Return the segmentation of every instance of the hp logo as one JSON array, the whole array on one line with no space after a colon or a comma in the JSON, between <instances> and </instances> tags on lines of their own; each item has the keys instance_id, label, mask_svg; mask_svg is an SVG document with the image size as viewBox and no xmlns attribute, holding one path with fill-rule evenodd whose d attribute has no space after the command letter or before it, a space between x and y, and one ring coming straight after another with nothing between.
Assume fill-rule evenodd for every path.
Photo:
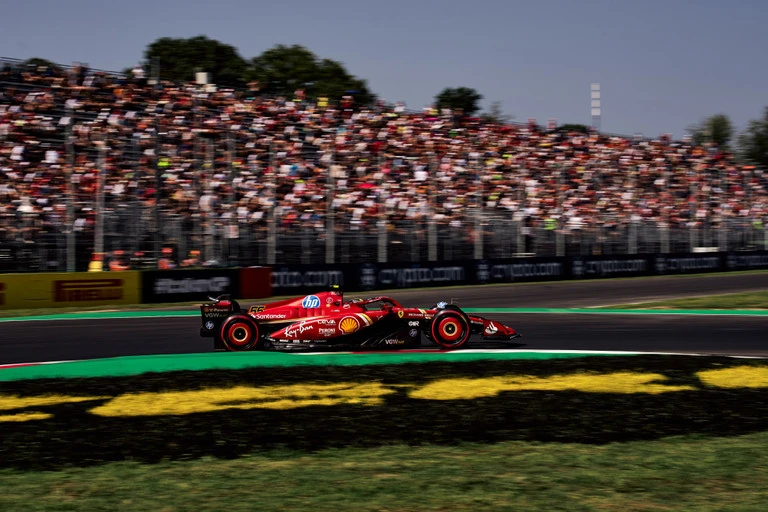
<instances>
[{"instance_id":1,"label":"hp logo","mask_svg":"<svg viewBox=\"0 0 768 512\"><path fill-rule=\"evenodd\" d=\"M303 299L301 304L303 308L320 308L320 300L316 295L311 295L307 296Z\"/></svg>"}]
</instances>

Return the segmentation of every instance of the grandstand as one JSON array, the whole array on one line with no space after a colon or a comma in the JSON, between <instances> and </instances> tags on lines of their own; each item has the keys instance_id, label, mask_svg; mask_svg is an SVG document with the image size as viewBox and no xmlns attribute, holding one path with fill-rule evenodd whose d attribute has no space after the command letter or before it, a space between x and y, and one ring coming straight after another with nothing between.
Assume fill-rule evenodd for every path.
<instances>
[{"instance_id":1,"label":"grandstand","mask_svg":"<svg viewBox=\"0 0 768 512\"><path fill-rule=\"evenodd\" d=\"M167 268L196 265L232 266L283 263L328 263L426 261L572 255L656 253L766 249L768 182L762 170L743 165L716 147L666 139L647 140L599 133L576 133L530 125L496 125L431 110L408 112L381 104L371 107L338 104L327 99L267 98L254 93L166 82L150 84L142 78L77 66L30 66L12 59L0 59L0 271L86 270L94 252L130 268L155 268L163 261Z\"/></svg>"}]
</instances>

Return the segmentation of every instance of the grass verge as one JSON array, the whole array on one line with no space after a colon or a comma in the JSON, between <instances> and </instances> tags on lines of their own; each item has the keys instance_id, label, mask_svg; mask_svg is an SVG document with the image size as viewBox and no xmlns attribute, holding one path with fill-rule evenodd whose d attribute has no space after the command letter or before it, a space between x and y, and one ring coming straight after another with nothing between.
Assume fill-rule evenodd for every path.
<instances>
[{"instance_id":1,"label":"grass verge","mask_svg":"<svg viewBox=\"0 0 768 512\"><path fill-rule=\"evenodd\" d=\"M249 370L158 373L121 378L59 379L3 382L0 392L0 511L211 511L218 510L407 511L488 510L763 511L768 496L768 366L764 361L716 357L634 356L541 361L495 361L351 367L254 368Z\"/></svg>"},{"instance_id":2,"label":"grass verge","mask_svg":"<svg viewBox=\"0 0 768 512\"><path fill-rule=\"evenodd\" d=\"M122 462L99 467L48 472L0 471L0 509L35 512L72 510L85 511L233 511L273 510L290 511L445 511L449 510L558 511L763 511L768 495L768 432L729 438L706 439L691 437L603 445L555 444L508 442L490 445L465 444L457 447L393 445L371 449L343 448L312 453L273 452L230 460L208 459L147 465Z\"/></svg>"},{"instance_id":3,"label":"grass verge","mask_svg":"<svg viewBox=\"0 0 768 512\"><path fill-rule=\"evenodd\" d=\"M212 457L229 459L281 449L302 452L346 448L376 448L398 444L457 446L466 443L492 444L513 441L598 444L652 440L684 435L735 436L768 431L768 366L764 360L706 357L637 355L565 359L443 362L364 366L325 366L259 367L237 370L184 371L130 376L10 381L0 383L0 468L26 470L56 470L128 461L152 464Z\"/></svg>"},{"instance_id":4,"label":"grass verge","mask_svg":"<svg viewBox=\"0 0 768 512\"><path fill-rule=\"evenodd\" d=\"M768 309L768 291L762 292L754 292L731 294L715 295L703 297L696 297L663 301L625 304L615 305L595 309L690 309L694 310L707 309L717 309L721 310L736 309L742 310L757 309Z\"/></svg>"}]
</instances>

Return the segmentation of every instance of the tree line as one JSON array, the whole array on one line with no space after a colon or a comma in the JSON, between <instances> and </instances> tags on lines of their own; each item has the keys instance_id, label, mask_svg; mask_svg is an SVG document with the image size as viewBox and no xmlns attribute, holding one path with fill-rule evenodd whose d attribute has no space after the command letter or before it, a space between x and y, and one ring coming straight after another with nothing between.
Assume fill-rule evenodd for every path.
<instances>
[{"instance_id":1,"label":"tree line","mask_svg":"<svg viewBox=\"0 0 768 512\"><path fill-rule=\"evenodd\" d=\"M291 96L299 89L308 98L326 97L337 98L346 95L353 95L358 104L367 105L377 100L376 95L371 92L366 81L349 73L342 63L331 59L321 59L305 47L298 45L278 45L249 60L242 58L234 47L201 35L187 39L161 38L147 46L144 54L146 73L156 71L160 80L185 81L193 80L195 71L206 71L214 84L225 86L257 88L261 94ZM479 103L483 96L471 87L446 88L435 96L435 105L438 109L449 108L464 115L474 115L480 110ZM499 121L506 119L501 110L500 105L497 101L485 115Z\"/></svg>"},{"instance_id":2,"label":"tree line","mask_svg":"<svg viewBox=\"0 0 768 512\"><path fill-rule=\"evenodd\" d=\"M764 110L761 118L750 120L746 128L737 135L728 115L718 114L710 116L688 128L688 132L692 138L692 142L697 145L710 144L725 152L735 153L744 163L768 168L768 105Z\"/></svg>"},{"instance_id":3,"label":"tree line","mask_svg":"<svg viewBox=\"0 0 768 512\"><path fill-rule=\"evenodd\" d=\"M298 91L307 98L315 99L321 97L337 99L343 96L352 96L358 105L369 105L378 100L365 80L351 74L342 63L331 59L320 58L302 45L277 45L250 59L243 58L233 46L200 35L192 38L161 38L148 45L144 53L143 71L148 76L162 80L181 82L194 81L196 72L207 72L210 82L225 87L246 88L268 95L292 97ZM745 163L768 168L768 106L761 117L750 121L746 129L737 135L730 120L726 114L712 115L687 128L693 143L699 145L710 144L723 151L733 153ZM483 96L471 87L446 87L435 96L434 103L436 109L450 109L456 116L473 116L478 114ZM492 103L489 109L478 116L486 122L507 123L514 117L504 114L499 101ZM581 131L589 131L585 125L570 124L564 126ZM54 65L43 59L34 58L26 63ZM122 72L129 75L133 72L129 67Z\"/></svg>"}]
</instances>

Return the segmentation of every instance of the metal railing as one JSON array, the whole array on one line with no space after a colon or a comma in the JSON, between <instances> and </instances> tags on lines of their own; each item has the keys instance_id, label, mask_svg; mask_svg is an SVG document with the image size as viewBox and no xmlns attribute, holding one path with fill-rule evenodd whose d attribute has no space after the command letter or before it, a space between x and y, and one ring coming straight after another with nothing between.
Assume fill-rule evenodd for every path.
<instances>
[{"instance_id":1,"label":"metal railing","mask_svg":"<svg viewBox=\"0 0 768 512\"><path fill-rule=\"evenodd\" d=\"M768 235L765 230L746 223L735 223L718 229L694 227L667 228L649 223L611 228L589 228L574 230L535 228L523 229L518 221L496 217L484 225L481 259L506 259L527 256L617 255L643 253L672 253L768 250ZM235 226L190 214L166 212L161 215L160 235L163 248L172 250L167 256L174 265L247 266L268 264L269 259L282 264L325 264L328 249L325 230L306 226L277 229L275 255L269 255L269 232L263 224L239 223ZM440 261L476 259L476 249L471 231L437 224L436 246L430 252L427 222L403 223L387 232L384 239L375 231L338 229L335 238L335 263L386 262L428 262L432 251ZM0 272L47 271L64 271L67 266L67 241L61 222L38 214L20 214L0 217ZM167 255L155 251L154 213L144 207L139 213L133 205L124 205L113 210L104 210L104 250L106 262L117 255L132 267L141 269L156 268L158 259ZM86 270L94 252L94 223L75 230L76 271Z\"/></svg>"}]
</instances>

